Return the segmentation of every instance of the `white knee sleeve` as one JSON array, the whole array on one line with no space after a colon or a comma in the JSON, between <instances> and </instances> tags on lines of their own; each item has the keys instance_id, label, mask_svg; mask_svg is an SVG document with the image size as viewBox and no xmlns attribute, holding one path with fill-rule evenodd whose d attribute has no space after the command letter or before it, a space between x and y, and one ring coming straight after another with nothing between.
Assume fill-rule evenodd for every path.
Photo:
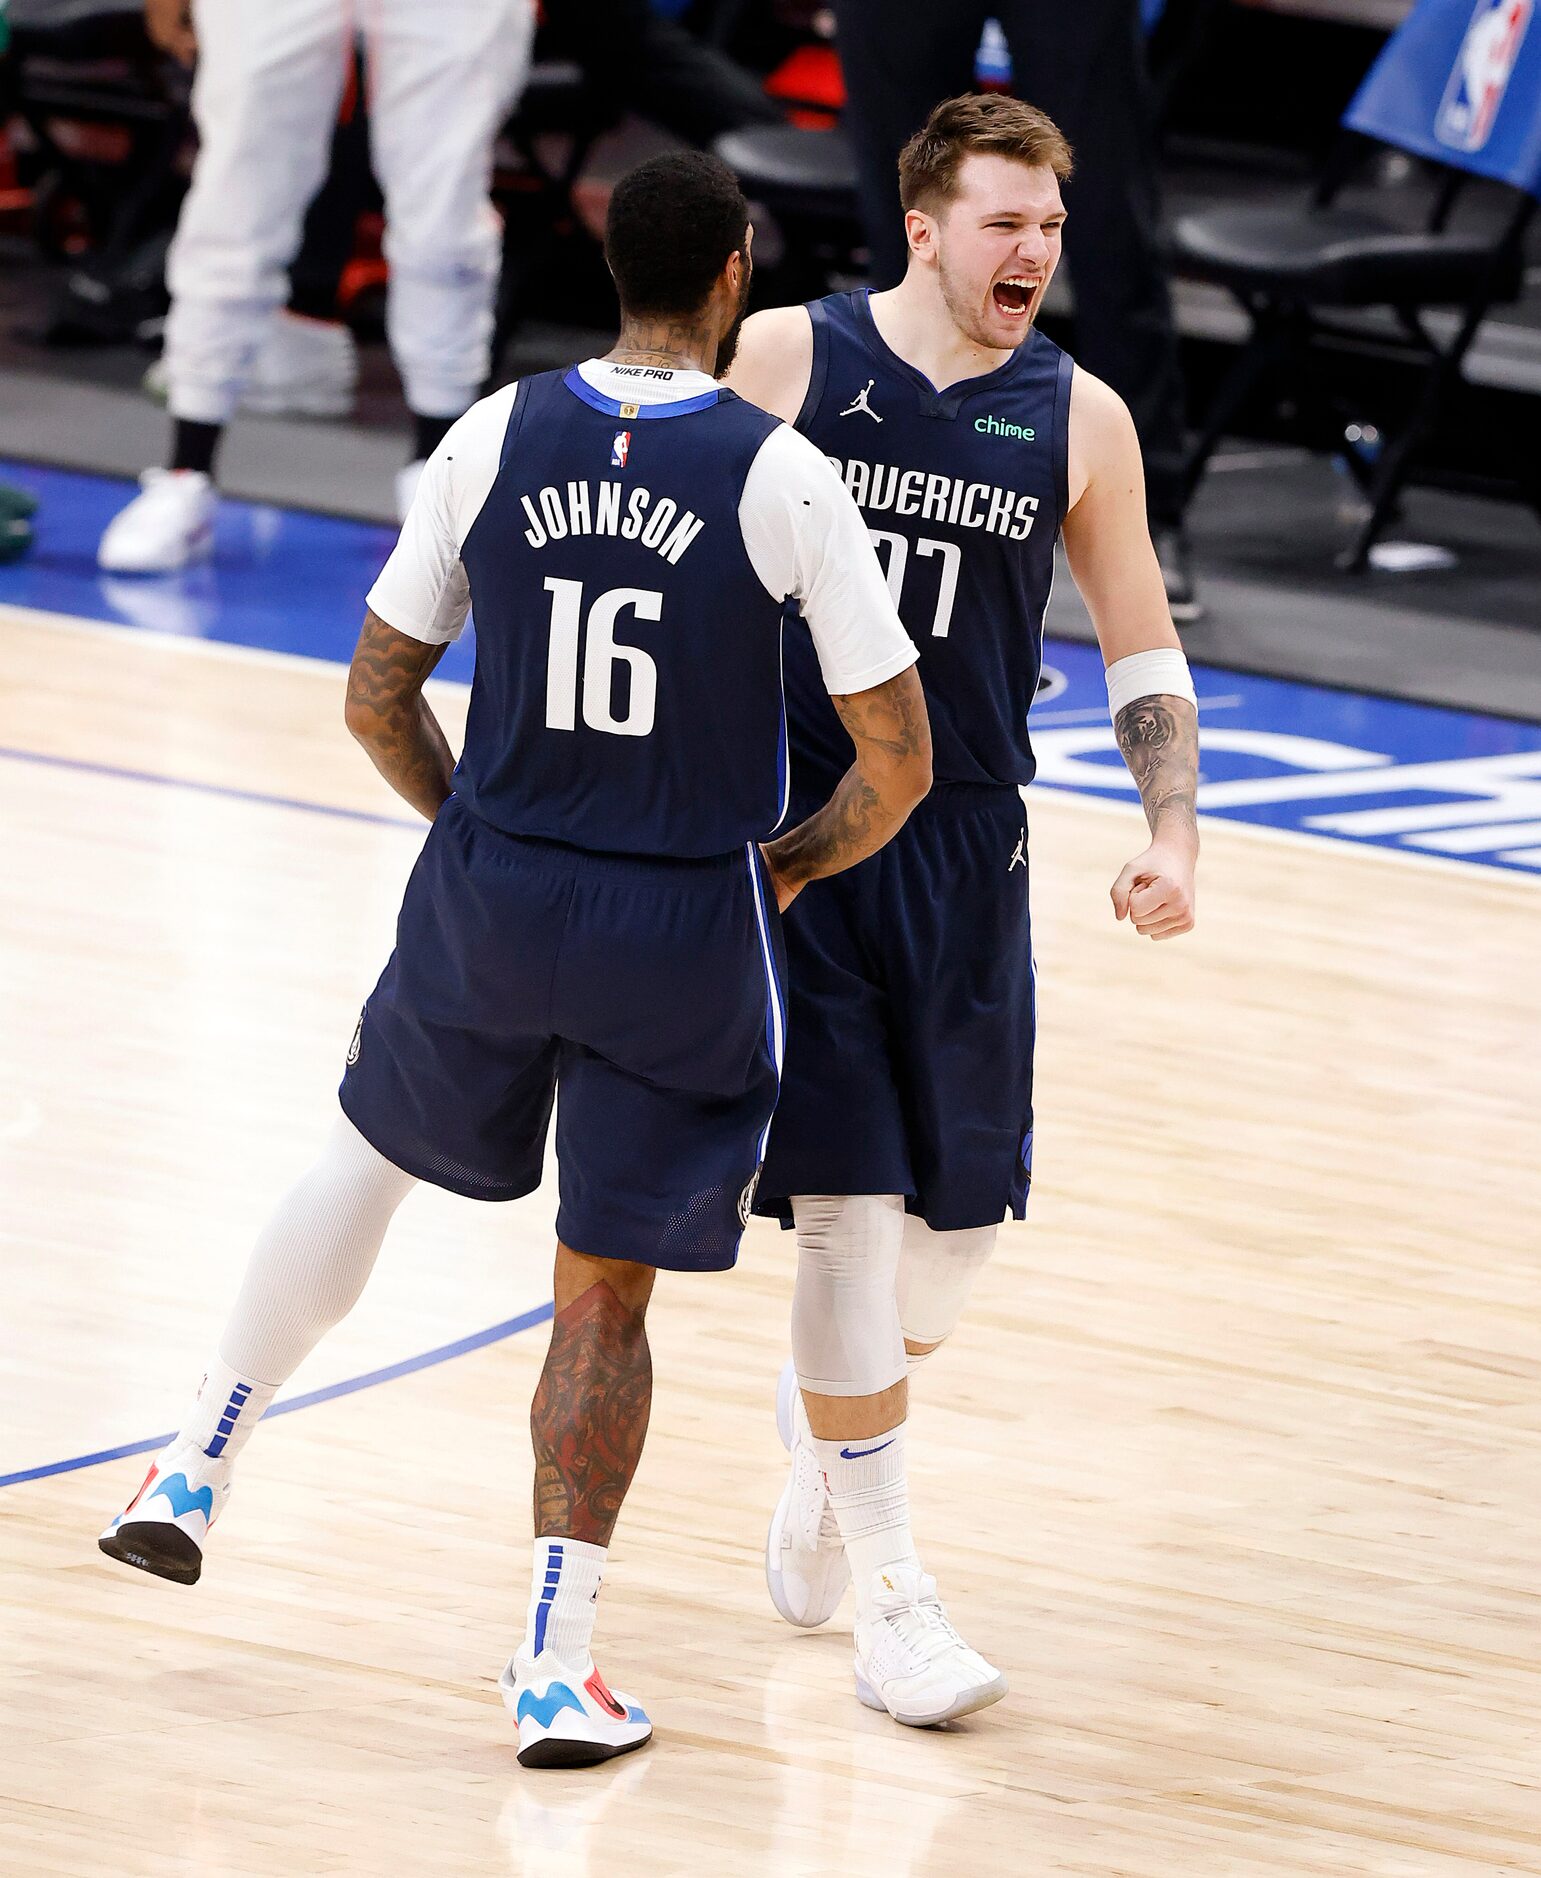
<instances>
[{"instance_id":1,"label":"white knee sleeve","mask_svg":"<svg viewBox=\"0 0 1541 1878\"><path fill-rule=\"evenodd\" d=\"M816 1196L796 1196L791 1203L797 1231L798 1267L792 1314L792 1352L800 1386L817 1394L846 1397L879 1394L904 1378L907 1369L895 1287L905 1220L902 1197L894 1195Z\"/></svg>"},{"instance_id":2,"label":"white knee sleeve","mask_svg":"<svg viewBox=\"0 0 1541 1878\"><path fill-rule=\"evenodd\" d=\"M345 1116L339 1116L320 1158L282 1200L258 1237L236 1305L221 1342L219 1355L236 1373L272 1384L283 1383L324 1334L352 1308L370 1274L390 1220L416 1180L379 1154Z\"/></svg>"},{"instance_id":3,"label":"white knee sleeve","mask_svg":"<svg viewBox=\"0 0 1541 1878\"><path fill-rule=\"evenodd\" d=\"M996 1226L945 1232L934 1231L919 1217L906 1216L897 1281L898 1306L904 1337L912 1343L935 1344L944 1340L954 1331L976 1276L993 1251L998 1230Z\"/></svg>"}]
</instances>

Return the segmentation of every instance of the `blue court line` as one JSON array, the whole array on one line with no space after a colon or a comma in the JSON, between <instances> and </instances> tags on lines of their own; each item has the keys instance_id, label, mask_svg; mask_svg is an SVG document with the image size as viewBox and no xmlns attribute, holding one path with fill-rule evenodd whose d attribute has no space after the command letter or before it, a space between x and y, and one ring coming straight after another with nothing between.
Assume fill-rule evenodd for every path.
<instances>
[{"instance_id":1,"label":"blue court line","mask_svg":"<svg viewBox=\"0 0 1541 1878\"><path fill-rule=\"evenodd\" d=\"M521 1315L391 1365L270 1405L263 1419L305 1409L383 1384L475 1351L551 1320L555 1305L549 1301ZM159 1450L174 1437L170 1432L107 1449L0 1476L0 1489Z\"/></svg>"},{"instance_id":2,"label":"blue court line","mask_svg":"<svg viewBox=\"0 0 1541 1878\"><path fill-rule=\"evenodd\" d=\"M254 804L308 812L345 820L386 827L427 830L426 821L320 803L287 796L243 789L0 745L0 759L171 788Z\"/></svg>"}]
</instances>

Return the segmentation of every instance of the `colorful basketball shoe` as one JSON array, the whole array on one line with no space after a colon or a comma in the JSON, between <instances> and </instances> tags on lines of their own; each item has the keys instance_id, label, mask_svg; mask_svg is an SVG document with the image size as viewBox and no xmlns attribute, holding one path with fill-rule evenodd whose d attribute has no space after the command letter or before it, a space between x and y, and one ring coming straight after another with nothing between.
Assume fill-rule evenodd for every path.
<instances>
[{"instance_id":1,"label":"colorful basketball shoe","mask_svg":"<svg viewBox=\"0 0 1541 1878\"><path fill-rule=\"evenodd\" d=\"M518 1654L509 1660L498 1682L504 1701L517 1722L519 1764L528 1767L579 1767L598 1763L641 1748L651 1739L652 1725L644 1710L627 1697L612 1694L589 1656L580 1666L563 1662L549 1649L532 1658Z\"/></svg>"},{"instance_id":2,"label":"colorful basketball shoe","mask_svg":"<svg viewBox=\"0 0 1541 1878\"><path fill-rule=\"evenodd\" d=\"M100 1536L99 1547L110 1558L181 1584L195 1584L200 1577L204 1539L229 1496L232 1467L228 1461L211 1460L195 1443L176 1440L159 1453L134 1499Z\"/></svg>"},{"instance_id":3,"label":"colorful basketball shoe","mask_svg":"<svg viewBox=\"0 0 1541 1878\"><path fill-rule=\"evenodd\" d=\"M791 1455L790 1474L770 1523L766 1551L766 1580L773 1604L783 1619L798 1627L815 1628L835 1614L851 1575L835 1513L830 1503L824 1476L811 1447L794 1368L789 1360L780 1377L777 1395L777 1427Z\"/></svg>"},{"instance_id":4,"label":"colorful basketball shoe","mask_svg":"<svg viewBox=\"0 0 1541 1878\"><path fill-rule=\"evenodd\" d=\"M906 1726L927 1727L957 1718L1000 1701L1008 1692L1007 1678L967 1645L949 1621L936 1593L936 1579L915 1566L893 1566L877 1574L868 1608L855 1627L855 1677L857 1698L869 1708L886 1712Z\"/></svg>"}]
</instances>

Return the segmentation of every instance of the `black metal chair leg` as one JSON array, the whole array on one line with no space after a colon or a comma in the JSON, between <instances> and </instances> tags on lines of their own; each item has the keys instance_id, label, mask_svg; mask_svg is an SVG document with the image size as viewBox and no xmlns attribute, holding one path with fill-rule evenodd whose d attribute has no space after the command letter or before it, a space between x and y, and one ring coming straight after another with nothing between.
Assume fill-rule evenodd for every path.
<instances>
[{"instance_id":1,"label":"black metal chair leg","mask_svg":"<svg viewBox=\"0 0 1541 1878\"><path fill-rule=\"evenodd\" d=\"M1430 368L1417 405L1408 422L1383 450L1367 492L1370 504L1369 512L1357 530L1350 548L1339 558L1338 565L1347 572L1362 573L1368 568L1370 552L1391 519L1408 474L1415 449L1431 428L1449 384L1460 377L1461 364L1491 303L1485 299L1468 307L1457 337Z\"/></svg>"},{"instance_id":2,"label":"black metal chair leg","mask_svg":"<svg viewBox=\"0 0 1541 1878\"><path fill-rule=\"evenodd\" d=\"M1212 455L1250 393L1290 350L1288 329L1277 314L1254 314L1254 330L1221 381L1199 431L1183 462L1183 485L1185 497L1191 498L1203 477Z\"/></svg>"}]
</instances>

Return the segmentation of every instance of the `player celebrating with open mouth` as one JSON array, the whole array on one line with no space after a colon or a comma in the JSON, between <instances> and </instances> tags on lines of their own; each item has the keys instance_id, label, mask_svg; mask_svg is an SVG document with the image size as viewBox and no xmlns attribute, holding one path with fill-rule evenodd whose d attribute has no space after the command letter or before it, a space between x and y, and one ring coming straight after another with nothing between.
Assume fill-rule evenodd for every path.
<instances>
[{"instance_id":1,"label":"player celebrating with open mouth","mask_svg":"<svg viewBox=\"0 0 1541 1878\"><path fill-rule=\"evenodd\" d=\"M789 1364L777 1406L792 1466L768 1533L767 1580L778 1612L798 1626L827 1621L854 1579L856 1690L861 1701L913 1726L942 1722L1000 1700L1006 1679L956 1633L920 1563L910 1530L904 1452L908 1373L951 1334L1004 1214L1022 1218L1031 1174L1034 1007L1023 786L1035 773L1028 729L1058 537L1104 651L1112 723L1145 807L1151 841L1112 884L1113 912L1155 940L1192 929L1196 854L1197 706L1147 525L1139 444L1124 402L1036 330L1034 320L1059 259L1071 154L1058 128L1031 104L992 94L943 102L899 158L910 261L892 292L843 294L749 319L730 382L747 397L795 425L834 461L884 554L889 584L920 657L934 736L935 789L892 845L792 908L787 923L791 1013L788 1059L757 1204L796 1223L798 1262ZM820 689L810 641L788 640L787 689L795 804L814 800L850 759L850 745Z\"/></svg>"}]
</instances>

